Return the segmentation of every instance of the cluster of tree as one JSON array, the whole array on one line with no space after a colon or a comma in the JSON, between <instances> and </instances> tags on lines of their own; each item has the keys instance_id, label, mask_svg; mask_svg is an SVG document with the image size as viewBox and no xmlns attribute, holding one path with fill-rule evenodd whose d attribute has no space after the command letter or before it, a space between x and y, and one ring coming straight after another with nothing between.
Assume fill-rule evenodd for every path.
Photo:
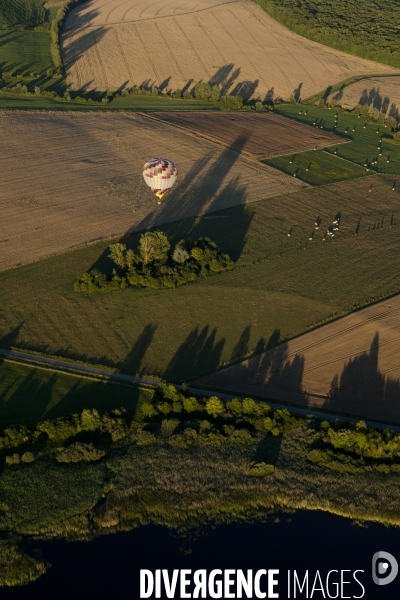
<instances>
[{"instance_id":1,"label":"cluster of tree","mask_svg":"<svg viewBox=\"0 0 400 600\"><path fill-rule=\"evenodd\" d=\"M398 123L396 119L391 116L387 116L378 109L372 106L364 105L357 105L354 110L355 113L364 117L371 121L388 126L393 130L397 129Z\"/></svg>"},{"instance_id":2,"label":"cluster of tree","mask_svg":"<svg viewBox=\"0 0 400 600\"><path fill-rule=\"evenodd\" d=\"M64 448L60 448L55 456L58 463L68 463L91 462L98 461L106 455L106 451L95 447L92 443L76 442Z\"/></svg>"},{"instance_id":3,"label":"cluster of tree","mask_svg":"<svg viewBox=\"0 0 400 600\"><path fill-rule=\"evenodd\" d=\"M261 434L281 435L285 430L302 425L302 420L292 416L287 410L283 409L272 410L265 402L255 402L252 398L223 400L215 396L208 398L198 398L188 395L188 385L183 384L179 390L172 384L162 383L157 389L151 402L144 403L141 408L144 426L148 432L153 432L153 442L157 441L155 433L167 439L170 445L182 448L186 448L195 442L202 445L219 446L227 442L234 443L244 443L251 442L256 435ZM253 475L258 476L256 466ZM150 437L148 443L152 443Z\"/></svg>"},{"instance_id":4,"label":"cluster of tree","mask_svg":"<svg viewBox=\"0 0 400 600\"><path fill-rule=\"evenodd\" d=\"M122 409L115 409L109 413L100 413L95 409L84 409L82 413L56 419L42 421L31 427L23 426L6 428L0 434L0 451L4 456L6 464L10 466L33 462L48 444L68 442L83 432L92 434L100 438L106 436L115 442L125 437L129 431L130 423L126 411ZM81 460L97 460L106 454L101 454L89 444L76 443L72 446L58 450L57 458L58 462L77 462ZM16 448L19 452L15 452Z\"/></svg>"},{"instance_id":5,"label":"cluster of tree","mask_svg":"<svg viewBox=\"0 0 400 600\"><path fill-rule=\"evenodd\" d=\"M308 455L309 460L332 470L354 473L365 471L377 471L383 473L400 473L400 435L388 430L380 431L367 427L364 421L356 423L349 422L345 427L343 423L323 421L314 443L314 448Z\"/></svg>"},{"instance_id":6,"label":"cluster of tree","mask_svg":"<svg viewBox=\"0 0 400 600\"><path fill-rule=\"evenodd\" d=\"M216 85L212 86L206 82L200 82L196 84L194 91L196 98L205 101L211 102L216 106L223 109L240 110L243 106L243 100L241 96L232 96L226 95L222 96L220 86Z\"/></svg>"},{"instance_id":7,"label":"cluster of tree","mask_svg":"<svg viewBox=\"0 0 400 600\"><path fill-rule=\"evenodd\" d=\"M71 10L85 0L68 0L57 12L55 18L52 20L50 28L52 43L51 41L50 51L55 67L61 72L63 65L60 44L60 34L66 18Z\"/></svg>"},{"instance_id":8,"label":"cluster of tree","mask_svg":"<svg viewBox=\"0 0 400 600\"><path fill-rule=\"evenodd\" d=\"M400 55L398 41L398 25L393 16L398 11L398 0L389 0L383 5L379 5L373 0L365 0L361 3L357 0L336 0L334 11L331 4L321 0L253 0L275 19L290 29L305 37L340 50L366 58L391 65L395 67L400 67Z\"/></svg>"},{"instance_id":9,"label":"cluster of tree","mask_svg":"<svg viewBox=\"0 0 400 600\"><path fill-rule=\"evenodd\" d=\"M182 240L172 249L167 235L159 230L142 234L136 251L127 248L125 244L118 243L110 245L110 252L109 256L115 266L110 277L96 268L87 273L82 274L74 284L75 291L106 291L124 288L130 286L158 288L166 287L174 288L193 281L200 276L204 276L232 269L234 264L227 254L223 254L216 244L208 238L200 238L196 241L186 241Z\"/></svg>"}]
</instances>

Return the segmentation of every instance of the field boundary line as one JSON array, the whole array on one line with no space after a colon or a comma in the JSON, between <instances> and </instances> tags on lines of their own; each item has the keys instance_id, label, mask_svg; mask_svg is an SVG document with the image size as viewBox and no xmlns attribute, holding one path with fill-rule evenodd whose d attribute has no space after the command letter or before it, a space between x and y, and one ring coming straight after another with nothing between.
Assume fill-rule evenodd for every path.
<instances>
[{"instance_id":1,"label":"field boundary line","mask_svg":"<svg viewBox=\"0 0 400 600\"><path fill-rule=\"evenodd\" d=\"M156 16L139 19L128 21L125 20L121 21L110 22L106 21L104 24L94 25L83 25L63 27L63 31L70 31L74 29L78 29L81 30L89 28L96 28L108 25L112 26L117 25L125 25L158 20L167 19L172 19L200 13L216 9L229 4L235 4L239 2L239 0L226 0L225 2L218 5L192 11L185 13L176 14L172 15Z\"/></svg>"}]
</instances>

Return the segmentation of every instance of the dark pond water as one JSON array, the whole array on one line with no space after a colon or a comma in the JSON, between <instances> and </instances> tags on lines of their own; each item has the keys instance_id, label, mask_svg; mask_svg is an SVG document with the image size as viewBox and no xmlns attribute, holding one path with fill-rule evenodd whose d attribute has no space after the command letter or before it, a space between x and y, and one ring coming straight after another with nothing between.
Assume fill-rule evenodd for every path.
<instances>
[{"instance_id":1,"label":"dark pond water","mask_svg":"<svg viewBox=\"0 0 400 600\"><path fill-rule=\"evenodd\" d=\"M156 526L148 526L126 533L103 536L89 543L80 542L68 543L56 541L39 544L43 554L53 565L49 572L37 582L27 587L0 591L0 600L62 600L66 599L105 600L139 600L139 569L243 569L280 569L278 590L280 598L288 599L287 584L287 571L295 569L302 580L308 568L311 589L317 569L321 573L326 598L328 598L325 583L328 570L364 570L356 575L366 590L362 597L362 587L354 581L351 571L344 572L344 580L354 582L345 586L337 597L334 583L341 574L332 573L331 578L330 597L346 598L361 597L371 600L394 600L400 598L400 574L393 583L378 586L372 582L372 557L378 551L390 552L400 561L400 530L373 524L366 528L355 527L350 521L324 513L300 511L292 515L279 515L279 524L272 521L247 524L225 525L206 529L196 540L183 539L171 534L167 529ZM315 591L311 598L324 598L322 591ZM297 598L306 598L306 594L297 592ZM178 592L174 598L181 598Z\"/></svg>"}]
</instances>

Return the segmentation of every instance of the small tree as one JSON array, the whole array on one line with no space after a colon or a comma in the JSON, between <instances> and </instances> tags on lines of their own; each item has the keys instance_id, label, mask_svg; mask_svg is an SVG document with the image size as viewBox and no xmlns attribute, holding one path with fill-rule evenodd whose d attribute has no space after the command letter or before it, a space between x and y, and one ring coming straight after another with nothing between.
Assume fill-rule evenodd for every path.
<instances>
[{"instance_id":1,"label":"small tree","mask_svg":"<svg viewBox=\"0 0 400 600\"><path fill-rule=\"evenodd\" d=\"M40 95L41 94L41 90L39 86L35 86L34 89L34 91L36 95Z\"/></svg>"},{"instance_id":2,"label":"small tree","mask_svg":"<svg viewBox=\"0 0 400 600\"><path fill-rule=\"evenodd\" d=\"M126 260L125 258L126 244L116 243L109 246L110 252L108 256L118 267L123 268L125 267Z\"/></svg>"},{"instance_id":3,"label":"small tree","mask_svg":"<svg viewBox=\"0 0 400 600\"><path fill-rule=\"evenodd\" d=\"M211 99L212 93L211 87L208 83L204 82L200 82L196 84L195 89L195 97L201 100L205 100L207 101Z\"/></svg>"},{"instance_id":4,"label":"small tree","mask_svg":"<svg viewBox=\"0 0 400 600\"><path fill-rule=\"evenodd\" d=\"M211 90L211 94L210 99L215 105L217 105L221 97L221 90L219 86L218 85L214 85Z\"/></svg>"},{"instance_id":5,"label":"small tree","mask_svg":"<svg viewBox=\"0 0 400 600\"><path fill-rule=\"evenodd\" d=\"M170 244L166 235L166 234L160 231L156 231L152 232L147 232L141 236L139 243L139 250L144 264L148 264L150 262L164 258L170 248Z\"/></svg>"},{"instance_id":6,"label":"small tree","mask_svg":"<svg viewBox=\"0 0 400 600\"><path fill-rule=\"evenodd\" d=\"M215 418L224 412L224 404L218 397L214 396L208 399L206 405L206 409L207 413L211 415Z\"/></svg>"},{"instance_id":7,"label":"small tree","mask_svg":"<svg viewBox=\"0 0 400 600\"><path fill-rule=\"evenodd\" d=\"M181 244L177 244L175 247L172 257L175 263L182 264L189 258L189 254L187 251Z\"/></svg>"}]
</instances>

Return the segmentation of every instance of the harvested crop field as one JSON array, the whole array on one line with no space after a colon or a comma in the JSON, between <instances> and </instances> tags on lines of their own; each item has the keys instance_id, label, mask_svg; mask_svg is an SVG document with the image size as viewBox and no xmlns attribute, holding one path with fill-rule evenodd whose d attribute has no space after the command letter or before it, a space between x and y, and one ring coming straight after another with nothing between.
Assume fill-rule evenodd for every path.
<instances>
[{"instance_id":1,"label":"harvested crop field","mask_svg":"<svg viewBox=\"0 0 400 600\"><path fill-rule=\"evenodd\" d=\"M303 99L353 75L399 73L394 68L349 55L308 40L290 31L278 23L252 2L244 0L229 1L211 0L185 3L181 0L171 0L165 3L139 0L91 0L70 12L62 38L62 46L69 89L103 90L129 87L135 84L157 85L162 91L191 89L200 80L220 85L224 94L239 94L246 98L276 99L280 97L286 100L292 93L296 99Z\"/></svg>"},{"instance_id":2,"label":"harvested crop field","mask_svg":"<svg viewBox=\"0 0 400 600\"><path fill-rule=\"evenodd\" d=\"M375 420L400 423L400 357L398 351L400 335L400 295L364 309L274 348L219 373L198 379L196 383L207 386L311 407L316 407Z\"/></svg>"},{"instance_id":3,"label":"harvested crop field","mask_svg":"<svg viewBox=\"0 0 400 600\"><path fill-rule=\"evenodd\" d=\"M303 125L293 120L286 119L273 113L250 113L216 112L212 114L197 112L172 112L168 113L152 113L152 117L156 118L166 123L183 128L236 150L237 140L239 132L246 141L239 150L256 158L269 157L312 149L316 146L321 147L347 141L346 138L342 140L330 132L322 132L318 129Z\"/></svg>"},{"instance_id":4,"label":"harvested crop field","mask_svg":"<svg viewBox=\"0 0 400 600\"><path fill-rule=\"evenodd\" d=\"M139 229L300 189L304 184L271 168L239 158L238 153L178 130L172 132L169 126L137 114L125 113L112 114L50 113L4 111L0 113L2 182L0 193L0 239L1 247L0 270L25 263L99 239L119 235L131 230ZM178 183L162 205L158 206L142 178L142 166L150 157L160 155L175 160L179 168ZM240 147L240 138L235 143Z\"/></svg>"},{"instance_id":5,"label":"harvested crop field","mask_svg":"<svg viewBox=\"0 0 400 600\"><path fill-rule=\"evenodd\" d=\"M388 77L379 77L362 80L352 84L339 91L329 96L329 101L336 100L337 104L346 109L352 109L358 105L365 106L370 106L377 109L385 115L392 116L398 119L400 115L400 76L390 76Z\"/></svg>"}]
</instances>

